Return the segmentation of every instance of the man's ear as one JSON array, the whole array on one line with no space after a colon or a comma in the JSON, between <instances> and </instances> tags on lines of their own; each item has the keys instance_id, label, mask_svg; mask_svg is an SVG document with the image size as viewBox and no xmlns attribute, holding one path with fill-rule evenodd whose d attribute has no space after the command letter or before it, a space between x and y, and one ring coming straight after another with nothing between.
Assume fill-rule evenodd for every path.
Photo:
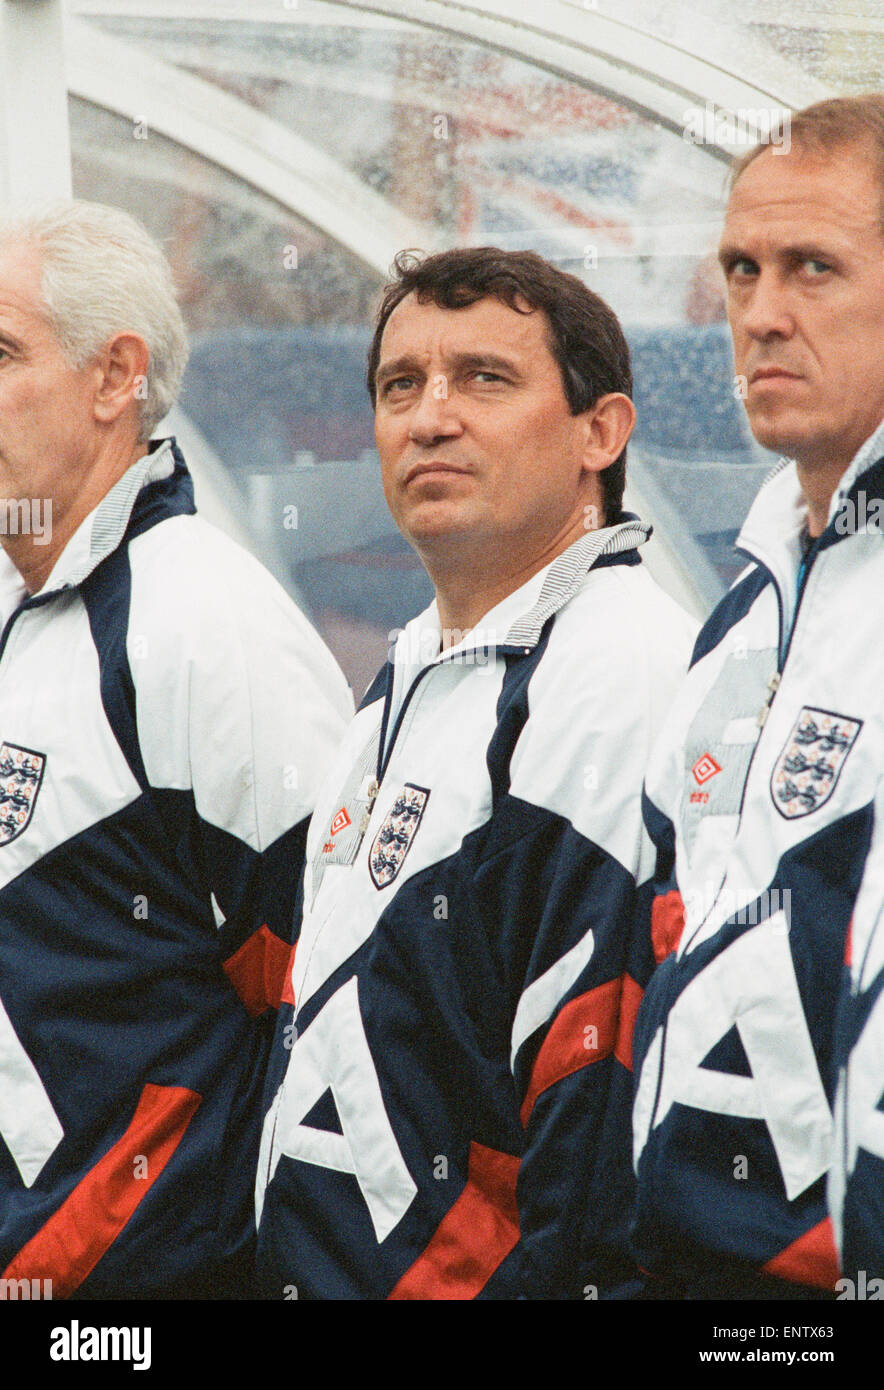
<instances>
[{"instance_id":1,"label":"man's ear","mask_svg":"<svg viewBox=\"0 0 884 1390\"><path fill-rule=\"evenodd\" d=\"M623 393L615 392L603 396L583 414L582 419L585 423L585 440L583 452L583 465L586 471L599 472L610 466L621 454L631 436L637 415L632 400Z\"/></svg>"},{"instance_id":2,"label":"man's ear","mask_svg":"<svg viewBox=\"0 0 884 1390\"><path fill-rule=\"evenodd\" d=\"M103 423L112 423L120 417L133 399L137 401L146 397L149 351L143 337L133 332L121 332L113 337L98 356L95 365L97 383L94 405L95 419Z\"/></svg>"}]
</instances>

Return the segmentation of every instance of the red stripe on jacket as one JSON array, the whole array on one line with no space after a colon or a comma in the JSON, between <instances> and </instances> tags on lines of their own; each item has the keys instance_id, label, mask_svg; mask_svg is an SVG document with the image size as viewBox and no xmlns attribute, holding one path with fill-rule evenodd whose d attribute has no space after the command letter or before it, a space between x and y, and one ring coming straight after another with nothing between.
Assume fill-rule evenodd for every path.
<instances>
[{"instance_id":1,"label":"red stripe on jacket","mask_svg":"<svg viewBox=\"0 0 884 1390\"><path fill-rule=\"evenodd\" d=\"M629 1071L633 1071L633 1038L635 1021L644 993L642 987L627 973L622 976L622 992L617 1037L614 1049L615 1055L618 1059Z\"/></svg>"},{"instance_id":2,"label":"red stripe on jacket","mask_svg":"<svg viewBox=\"0 0 884 1390\"><path fill-rule=\"evenodd\" d=\"M389 1300L468 1300L475 1297L520 1239L516 1189L520 1158L472 1142L470 1147L467 1182L460 1195L446 1214L426 1248L399 1280L389 1296Z\"/></svg>"},{"instance_id":3,"label":"red stripe on jacket","mask_svg":"<svg viewBox=\"0 0 884 1390\"><path fill-rule=\"evenodd\" d=\"M522 1125L526 1125L538 1095L560 1080L585 1066L602 1059L612 1052L617 1041L622 981L618 978L597 987L572 1000L562 1008L549 1030L535 1060L521 1112Z\"/></svg>"},{"instance_id":4,"label":"red stripe on jacket","mask_svg":"<svg viewBox=\"0 0 884 1390\"><path fill-rule=\"evenodd\" d=\"M296 1002L293 991L292 980L292 974L297 946L297 941L292 947L285 967L280 998L280 1003L288 1003L294 1006Z\"/></svg>"},{"instance_id":5,"label":"red stripe on jacket","mask_svg":"<svg viewBox=\"0 0 884 1390\"><path fill-rule=\"evenodd\" d=\"M224 969L251 1017L258 1017L269 1008L278 1008L284 985L286 970L291 955L290 946L263 924L224 963Z\"/></svg>"},{"instance_id":6,"label":"red stripe on jacket","mask_svg":"<svg viewBox=\"0 0 884 1390\"><path fill-rule=\"evenodd\" d=\"M655 897L651 906L651 933L654 956L658 964L677 949L685 926L683 899L677 890L671 890L666 893Z\"/></svg>"},{"instance_id":7,"label":"red stripe on jacket","mask_svg":"<svg viewBox=\"0 0 884 1390\"><path fill-rule=\"evenodd\" d=\"M833 1290L840 1273L839 1261L835 1244L831 1218L827 1217L811 1228L763 1266L764 1273L801 1284L828 1290Z\"/></svg>"},{"instance_id":8,"label":"red stripe on jacket","mask_svg":"<svg viewBox=\"0 0 884 1390\"><path fill-rule=\"evenodd\" d=\"M139 1204L171 1159L202 1099L198 1093L182 1087L167 1087L148 1083L143 1089L132 1120L123 1135L75 1187L65 1201L3 1271L2 1279L51 1279L53 1298L69 1297L87 1277L134 1214ZM144 1176L136 1176L142 1159L146 1162Z\"/></svg>"}]
</instances>

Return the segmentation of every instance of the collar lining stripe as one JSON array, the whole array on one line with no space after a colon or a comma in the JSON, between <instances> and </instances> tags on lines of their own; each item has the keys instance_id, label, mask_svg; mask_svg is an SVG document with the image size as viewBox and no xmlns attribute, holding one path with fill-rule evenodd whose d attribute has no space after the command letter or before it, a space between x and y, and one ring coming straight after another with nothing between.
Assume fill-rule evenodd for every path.
<instances>
[{"instance_id":1,"label":"collar lining stripe","mask_svg":"<svg viewBox=\"0 0 884 1390\"><path fill-rule=\"evenodd\" d=\"M99 503L94 515L91 532L89 558L74 570L65 583L71 587L76 587L96 568L96 562L104 558L117 548L125 534L136 499L146 482L172 475L175 466L171 440L165 440L155 452L146 454L128 469Z\"/></svg>"},{"instance_id":2,"label":"collar lining stripe","mask_svg":"<svg viewBox=\"0 0 884 1390\"><path fill-rule=\"evenodd\" d=\"M537 645L544 625L551 615L559 611L575 592L597 559L606 554L619 554L636 548L647 540L652 529L635 518L614 526L591 532L574 543L553 562L547 574L534 608L515 623L506 634L505 644L524 647Z\"/></svg>"}]
</instances>

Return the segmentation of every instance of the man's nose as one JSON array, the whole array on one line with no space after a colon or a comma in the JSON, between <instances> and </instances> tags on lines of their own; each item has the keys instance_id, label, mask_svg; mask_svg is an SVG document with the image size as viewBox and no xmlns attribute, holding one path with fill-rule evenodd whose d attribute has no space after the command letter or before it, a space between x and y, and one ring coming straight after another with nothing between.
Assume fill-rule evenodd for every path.
<instances>
[{"instance_id":1,"label":"man's nose","mask_svg":"<svg viewBox=\"0 0 884 1390\"><path fill-rule=\"evenodd\" d=\"M787 288L776 274L761 271L754 281L742 317L742 327L753 339L762 340L772 337L790 338L795 329Z\"/></svg>"},{"instance_id":2,"label":"man's nose","mask_svg":"<svg viewBox=\"0 0 884 1390\"><path fill-rule=\"evenodd\" d=\"M409 437L413 442L423 445L430 445L438 439L455 437L461 434L463 428L448 379L440 374L427 379L420 397L413 409L409 423Z\"/></svg>"}]
</instances>

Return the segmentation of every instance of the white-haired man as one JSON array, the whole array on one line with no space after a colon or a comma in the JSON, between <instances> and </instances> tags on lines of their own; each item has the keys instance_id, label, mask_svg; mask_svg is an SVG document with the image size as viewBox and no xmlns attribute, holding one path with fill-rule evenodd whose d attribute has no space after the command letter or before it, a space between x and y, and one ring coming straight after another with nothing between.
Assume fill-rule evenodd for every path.
<instances>
[{"instance_id":1,"label":"white-haired man","mask_svg":"<svg viewBox=\"0 0 884 1390\"><path fill-rule=\"evenodd\" d=\"M52 1297L213 1297L249 1292L252 1231L249 1210L269 1018L284 960L313 789L352 709L348 689L329 653L277 584L254 559L196 516L190 477L174 440L149 441L176 396L187 358L186 335L163 254L127 214L72 202L0 228L0 491L8 517L0 555L0 1263L1 1277L51 1280Z\"/></svg>"}]
</instances>

